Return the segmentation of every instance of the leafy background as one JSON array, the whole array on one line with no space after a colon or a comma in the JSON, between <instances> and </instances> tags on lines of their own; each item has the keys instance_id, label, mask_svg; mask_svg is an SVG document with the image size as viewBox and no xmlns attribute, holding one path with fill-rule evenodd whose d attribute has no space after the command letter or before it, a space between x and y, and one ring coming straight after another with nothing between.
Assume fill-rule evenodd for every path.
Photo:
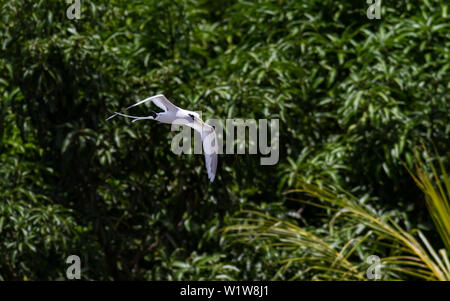
<instances>
[{"instance_id":1,"label":"leafy background","mask_svg":"<svg viewBox=\"0 0 450 301\"><path fill-rule=\"evenodd\" d=\"M286 191L300 188L304 182L343 188L369 204L379 213L394 217L407 230L422 229L438 249L443 245L427 212L424 197L405 167L413 168L415 146L435 147L447 167L450 154L450 39L449 4L444 0L382 2L380 20L368 20L366 1L223 0L143 1L81 1L81 20L68 20L65 1L43 1L7 0L1 3L0 50L0 279L11 280L43 279L65 279L66 257L74 253L82 258L82 279L111 280L208 280L225 279L244 280L313 279L303 265L281 268L277 260L302 253L302 248L286 249L256 240L251 243L239 243L221 230L234 223L234 217L249 209L306 227L313 233L321 234L328 225L323 219L331 214L290 199ZM257 155L221 155L215 183L208 182L202 155L176 156L169 151L172 136L167 126L149 122L133 123L117 118L111 122L104 121L111 113L156 93L163 93L176 104L184 108L203 111L203 118L280 118L280 163L273 166L261 166ZM143 106L132 111L136 115L145 115L150 108ZM362 250L361 259L373 254L370 246ZM353 228L344 235L352 237L358 234Z\"/></svg>"}]
</instances>

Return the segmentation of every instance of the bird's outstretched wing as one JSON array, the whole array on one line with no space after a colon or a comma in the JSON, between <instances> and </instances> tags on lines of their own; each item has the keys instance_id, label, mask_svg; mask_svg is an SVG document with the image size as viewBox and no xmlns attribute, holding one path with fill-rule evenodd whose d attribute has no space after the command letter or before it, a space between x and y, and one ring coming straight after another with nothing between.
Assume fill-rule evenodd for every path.
<instances>
[{"instance_id":1,"label":"bird's outstretched wing","mask_svg":"<svg viewBox=\"0 0 450 301\"><path fill-rule=\"evenodd\" d=\"M214 127L210 126L201 120L197 119L194 122L188 123L184 125L188 126L192 128L201 134L201 137L203 146L203 150L205 157L205 161L209 180L213 183L215 176L217 167L218 159L218 145L217 136Z\"/></svg>"},{"instance_id":2,"label":"bird's outstretched wing","mask_svg":"<svg viewBox=\"0 0 450 301\"><path fill-rule=\"evenodd\" d=\"M179 108L172 103L162 94L158 94L158 95L153 96L140 101L128 107L123 111L125 111L133 107L137 106L146 102L151 101L157 106L161 109L165 111L175 111L179 109ZM107 120L108 120L114 117L119 114L115 114L106 119Z\"/></svg>"},{"instance_id":3,"label":"bird's outstretched wing","mask_svg":"<svg viewBox=\"0 0 450 301\"><path fill-rule=\"evenodd\" d=\"M205 157L205 161L209 180L213 183L215 176L217 167L218 159L218 149L217 138L216 133L213 127L203 122L202 130L201 134L202 138L203 149Z\"/></svg>"}]
</instances>

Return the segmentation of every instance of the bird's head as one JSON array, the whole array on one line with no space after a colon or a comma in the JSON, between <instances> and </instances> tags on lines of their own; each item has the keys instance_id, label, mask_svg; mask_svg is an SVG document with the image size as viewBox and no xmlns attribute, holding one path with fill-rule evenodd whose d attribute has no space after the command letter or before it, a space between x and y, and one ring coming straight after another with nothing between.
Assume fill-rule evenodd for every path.
<instances>
[{"instance_id":1,"label":"bird's head","mask_svg":"<svg viewBox=\"0 0 450 301\"><path fill-rule=\"evenodd\" d=\"M198 121L200 122L202 121L198 113L194 112L192 112L187 115L191 118L192 122Z\"/></svg>"}]
</instances>

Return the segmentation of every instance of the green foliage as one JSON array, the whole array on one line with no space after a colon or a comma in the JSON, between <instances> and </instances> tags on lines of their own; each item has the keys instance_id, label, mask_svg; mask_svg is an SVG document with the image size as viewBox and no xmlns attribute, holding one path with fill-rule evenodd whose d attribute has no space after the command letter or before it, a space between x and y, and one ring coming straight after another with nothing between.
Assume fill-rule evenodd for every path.
<instances>
[{"instance_id":1,"label":"green foliage","mask_svg":"<svg viewBox=\"0 0 450 301\"><path fill-rule=\"evenodd\" d=\"M399 226L398 216L374 210L373 206L345 191L338 191L308 183L302 183L302 188L290 192L302 192L316 199L305 203L328 210L329 220L324 221L326 228L322 227L320 232L315 228L302 227L290 221L274 217L254 211L243 211L251 216L232 219L234 224L223 229L227 235L238 241L257 245L261 244L289 250L288 256L277 259L283 266L274 277L293 274L292 279L309 277L320 280L366 280L368 268L365 260L374 254L380 258L380 277L384 280L406 279L410 277L427 280L450 281L449 237L450 229L448 225L450 218L449 202L450 190L444 191L440 181L441 174L443 183L448 183L449 179L443 168L440 175L432 166L437 191L425 171L426 167L417 155L417 175L413 176L417 183L427 196L428 209L447 249L435 250L421 231L416 229L410 233ZM419 240L414 237L414 231L418 234Z\"/></svg>"},{"instance_id":2,"label":"green foliage","mask_svg":"<svg viewBox=\"0 0 450 301\"><path fill-rule=\"evenodd\" d=\"M448 4L443 0L382 3L381 20L369 20L366 16L367 4L363 1L184 0L82 1L81 20L66 19L67 2L7 0L0 3L0 221L0 257L10 259L0 263L0 277L7 279L64 279L64 258L72 254L79 255L84 263L83 279L270 279L279 267L269 263L286 252L264 247L253 248L229 243L218 230L226 225L226 218L243 208L281 217L297 216L301 206L286 199L285 190L298 188L302 181L313 181L347 189L357 196L370 196L377 210L401 215L408 228L432 229L432 223L403 164L413 169L414 146L433 142L447 165L450 137L450 77ZM168 133L168 126L149 122L131 123L122 119L105 122L108 115L143 98L162 92L181 107L203 111L203 118L280 118L280 163L274 166L260 166L258 156L220 156L216 181L211 185L205 175L203 157L191 155L176 156L169 151L173 133ZM311 209L301 214L301 221L307 221L314 236L321 232L320 221ZM150 107L134 108L132 114L145 115ZM22 228L28 232L17 240ZM53 232L53 236L35 234ZM430 236L433 243L440 237Z\"/></svg>"},{"instance_id":3,"label":"green foliage","mask_svg":"<svg viewBox=\"0 0 450 301\"><path fill-rule=\"evenodd\" d=\"M448 253L450 253L450 178L445 169L442 161L439 157L437 158L439 167L439 172L435 167L433 162L430 162L429 156L425 157L428 159L427 165L423 162L420 156L416 154L418 162L416 165L416 176L412 174L415 181L424 194L428 210L444 244ZM427 170L424 168L429 165L431 169L432 179L428 174Z\"/></svg>"}]
</instances>

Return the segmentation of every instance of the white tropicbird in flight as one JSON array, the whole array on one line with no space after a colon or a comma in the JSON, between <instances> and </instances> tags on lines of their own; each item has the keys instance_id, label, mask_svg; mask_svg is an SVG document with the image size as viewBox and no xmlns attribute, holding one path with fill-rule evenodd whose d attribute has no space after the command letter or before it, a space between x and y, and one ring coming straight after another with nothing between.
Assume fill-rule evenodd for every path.
<instances>
[{"instance_id":1,"label":"white tropicbird in flight","mask_svg":"<svg viewBox=\"0 0 450 301\"><path fill-rule=\"evenodd\" d=\"M209 180L212 182L215 177L218 159L218 148L216 134L214 128L201 120L198 113L191 111L182 109L176 106L172 103L162 94L159 94L140 101L135 104L130 106L125 109L126 110L146 102L151 101L157 106L164 111L159 113L152 111L151 116L141 117L128 115L117 112L105 120L109 120L117 115L133 119L133 122L148 119L158 121L162 123L183 125L187 125L197 131L201 134L202 141L208 175Z\"/></svg>"}]
</instances>

